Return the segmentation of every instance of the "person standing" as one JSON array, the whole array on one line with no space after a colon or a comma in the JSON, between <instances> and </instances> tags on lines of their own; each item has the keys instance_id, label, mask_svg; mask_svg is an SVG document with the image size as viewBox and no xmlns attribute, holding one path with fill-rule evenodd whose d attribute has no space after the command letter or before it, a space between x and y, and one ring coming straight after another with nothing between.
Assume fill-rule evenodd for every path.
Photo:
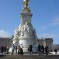
<instances>
[{"instance_id":1,"label":"person standing","mask_svg":"<svg viewBox=\"0 0 59 59\"><path fill-rule=\"evenodd\" d=\"M39 43L38 48L38 52L40 56L41 54L41 47Z\"/></svg>"},{"instance_id":2,"label":"person standing","mask_svg":"<svg viewBox=\"0 0 59 59\"><path fill-rule=\"evenodd\" d=\"M28 50L31 56L32 52L32 45L30 45L28 49Z\"/></svg>"},{"instance_id":3,"label":"person standing","mask_svg":"<svg viewBox=\"0 0 59 59\"><path fill-rule=\"evenodd\" d=\"M16 53L17 55L17 46L15 46Z\"/></svg>"},{"instance_id":4,"label":"person standing","mask_svg":"<svg viewBox=\"0 0 59 59\"><path fill-rule=\"evenodd\" d=\"M13 55L14 54L15 46L13 43L12 54Z\"/></svg>"},{"instance_id":5,"label":"person standing","mask_svg":"<svg viewBox=\"0 0 59 59\"><path fill-rule=\"evenodd\" d=\"M20 53L20 46L18 46L18 56Z\"/></svg>"},{"instance_id":6,"label":"person standing","mask_svg":"<svg viewBox=\"0 0 59 59\"><path fill-rule=\"evenodd\" d=\"M9 49L8 45L6 49L7 53L8 55L9 53Z\"/></svg>"},{"instance_id":7,"label":"person standing","mask_svg":"<svg viewBox=\"0 0 59 59\"><path fill-rule=\"evenodd\" d=\"M48 45L45 46L45 52L47 56L48 54Z\"/></svg>"},{"instance_id":8,"label":"person standing","mask_svg":"<svg viewBox=\"0 0 59 59\"><path fill-rule=\"evenodd\" d=\"M42 54L44 54L44 46L42 44L41 49Z\"/></svg>"},{"instance_id":9,"label":"person standing","mask_svg":"<svg viewBox=\"0 0 59 59\"><path fill-rule=\"evenodd\" d=\"M57 54L57 49L54 50L55 54Z\"/></svg>"},{"instance_id":10,"label":"person standing","mask_svg":"<svg viewBox=\"0 0 59 59\"><path fill-rule=\"evenodd\" d=\"M23 50L24 49L20 48L20 55L23 55Z\"/></svg>"}]
</instances>

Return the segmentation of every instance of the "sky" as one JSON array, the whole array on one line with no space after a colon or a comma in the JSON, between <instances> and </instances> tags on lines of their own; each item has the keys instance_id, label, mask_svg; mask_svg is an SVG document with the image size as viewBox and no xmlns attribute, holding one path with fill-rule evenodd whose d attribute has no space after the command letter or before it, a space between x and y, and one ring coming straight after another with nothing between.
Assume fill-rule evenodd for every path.
<instances>
[{"instance_id":1,"label":"sky","mask_svg":"<svg viewBox=\"0 0 59 59\"><path fill-rule=\"evenodd\" d=\"M36 29L36 33L38 38L53 38L54 42L54 44L59 44L59 0L30 0L29 2L29 6L33 15L31 21L34 29L35 28ZM21 22L20 19L21 21L20 17L20 14L23 6L22 2L23 4L23 0L0 0L0 37L9 37L13 35L14 34L14 30L18 27Z\"/></svg>"}]
</instances>

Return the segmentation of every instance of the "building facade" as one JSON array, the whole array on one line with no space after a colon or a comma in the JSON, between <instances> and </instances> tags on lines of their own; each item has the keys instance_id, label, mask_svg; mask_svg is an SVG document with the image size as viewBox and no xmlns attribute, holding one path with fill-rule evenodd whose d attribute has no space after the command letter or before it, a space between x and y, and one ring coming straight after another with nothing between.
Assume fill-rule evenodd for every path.
<instances>
[{"instance_id":1,"label":"building facade","mask_svg":"<svg viewBox=\"0 0 59 59\"><path fill-rule=\"evenodd\" d=\"M53 52L56 48L58 52L59 50L59 44L53 44Z\"/></svg>"},{"instance_id":2,"label":"building facade","mask_svg":"<svg viewBox=\"0 0 59 59\"><path fill-rule=\"evenodd\" d=\"M44 46L44 48L47 44L48 46L49 51L51 51L53 50L53 38L40 38L42 39L38 39L39 44Z\"/></svg>"},{"instance_id":3,"label":"building facade","mask_svg":"<svg viewBox=\"0 0 59 59\"><path fill-rule=\"evenodd\" d=\"M59 50L59 45L53 45L53 38L40 38L42 39L38 39L39 44L42 46L43 44L44 48L47 44L50 51L55 49L58 48ZM3 46L8 46L10 48L12 44L12 38L0 38L0 47Z\"/></svg>"},{"instance_id":4,"label":"building facade","mask_svg":"<svg viewBox=\"0 0 59 59\"><path fill-rule=\"evenodd\" d=\"M12 44L12 38L0 38L0 47L3 46L8 46L10 48Z\"/></svg>"}]
</instances>

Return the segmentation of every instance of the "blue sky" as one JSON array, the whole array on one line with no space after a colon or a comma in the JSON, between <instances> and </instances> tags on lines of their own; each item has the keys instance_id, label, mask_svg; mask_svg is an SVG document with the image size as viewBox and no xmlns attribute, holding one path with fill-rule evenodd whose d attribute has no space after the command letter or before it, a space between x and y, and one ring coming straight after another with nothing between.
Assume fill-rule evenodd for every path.
<instances>
[{"instance_id":1,"label":"blue sky","mask_svg":"<svg viewBox=\"0 0 59 59\"><path fill-rule=\"evenodd\" d=\"M30 0L29 2L29 6L33 15L32 17L32 21L31 19L33 27L36 29L37 36L40 38L43 37L43 38L46 37L52 37L54 39L54 43L57 44L59 43L59 0ZM7 37L14 34L14 30L17 28L20 23L20 14L23 6L22 1L24 0L0 0L0 37Z\"/></svg>"}]
</instances>

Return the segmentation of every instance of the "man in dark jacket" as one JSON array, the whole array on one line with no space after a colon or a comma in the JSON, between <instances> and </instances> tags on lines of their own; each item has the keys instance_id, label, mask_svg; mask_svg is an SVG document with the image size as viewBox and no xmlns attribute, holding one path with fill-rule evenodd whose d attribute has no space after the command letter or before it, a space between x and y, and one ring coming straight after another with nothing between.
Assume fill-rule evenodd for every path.
<instances>
[{"instance_id":1,"label":"man in dark jacket","mask_svg":"<svg viewBox=\"0 0 59 59\"><path fill-rule=\"evenodd\" d=\"M28 50L31 56L32 52L32 45L30 45L28 49Z\"/></svg>"},{"instance_id":2,"label":"man in dark jacket","mask_svg":"<svg viewBox=\"0 0 59 59\"><path fill-rule=\"evenodd\" d=\"M41 54L41 47L39 43L38 48L38 52L40 56Z\"/></svg>"},{"instance_id":3,"label":"man in dark jacket","mask_svg":"<svg viewBox=\"0 0 59 59\"><path fill-rule=\"evenodd\" d=\"M46 44L45 48L45 52L47 56L48 54L48 46Z\"/></svg>"}]
</instances>

